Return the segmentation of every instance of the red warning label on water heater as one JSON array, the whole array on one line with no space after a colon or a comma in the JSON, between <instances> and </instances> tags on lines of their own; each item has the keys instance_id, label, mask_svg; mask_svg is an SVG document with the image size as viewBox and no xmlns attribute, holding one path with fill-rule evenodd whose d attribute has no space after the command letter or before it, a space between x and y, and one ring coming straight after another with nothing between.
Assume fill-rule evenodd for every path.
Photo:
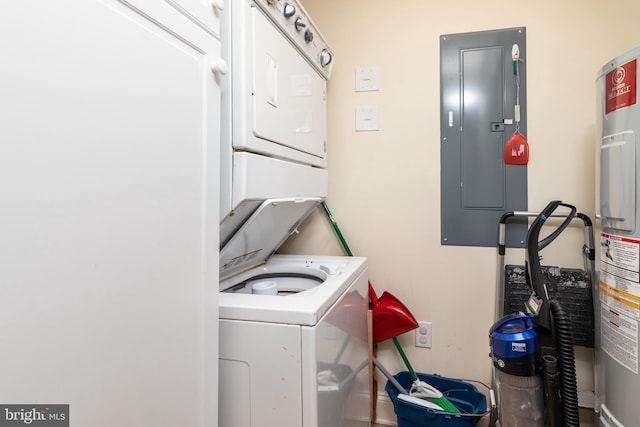
<instances>
[{"instance_id":1,"label":"red warning label on water heater","mask_svg":"<svg viewBox=\"0 0 640 427\"><path fill-rule=\"evenodd\" d=\"M605 113L607 114L613 111L636 104L636 80L637 60L635 59L618 67L606 74L605 80L606 88L606 104Z\"/></svg>"}]
</instances>

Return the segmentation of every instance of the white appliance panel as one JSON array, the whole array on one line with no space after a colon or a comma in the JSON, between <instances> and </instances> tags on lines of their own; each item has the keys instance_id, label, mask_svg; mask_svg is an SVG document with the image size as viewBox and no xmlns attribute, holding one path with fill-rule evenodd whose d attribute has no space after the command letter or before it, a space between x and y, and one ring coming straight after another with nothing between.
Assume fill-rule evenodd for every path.
<instances>
[{"instance_id":1,"label":"white appliance panel","mask_svg":"<svg viewBox=\"0 0 640 427\"><path fill-rule=\"evenodd\" d=\"M310 64L323 76L328 80L332 73L334 55L330 48L315 24L302 5L298 0L279 1L267 0L253 0L255 4L259 7L290 40L294 41L297 48Z\"/></svg>"},{"instance_id":2,"label":"white appliance panel","mask_svg":"<svg viewBox=\"0 0 640 427\"><path fill-rule=\"evenodd\" d=\"M234 154L233 198L233 206L237 206L245 200L260 200L283 197L325 197L328 192L328 170L294 163L246 152L239 152Z\"/></svg>"},{"instance_id":3,"label":"white appliance panel","mask_svg":"<svg viewBox=\"0 0 640 427\"><path fill-rule=\"evenodd\" d=\"M253 92L252 101L253 135L257 138L249 138L245 140L234 140L234 147L280 157L290 158L295 161L300 161L322 166L326 166L326 81L309 64L258 8L252 8L253 44Z\"/></svg>"}]
</instances>

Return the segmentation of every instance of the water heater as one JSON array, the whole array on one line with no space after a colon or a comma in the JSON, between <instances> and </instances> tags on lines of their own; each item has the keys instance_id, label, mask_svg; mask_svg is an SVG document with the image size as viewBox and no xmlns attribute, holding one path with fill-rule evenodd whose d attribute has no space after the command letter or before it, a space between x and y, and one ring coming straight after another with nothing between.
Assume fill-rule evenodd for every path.
<instances>
[{"instance_id":1,"label":"water heater","mask_svg":"<svg viewBox=\"0 0 640 427\"><path fill-rule=\"evenodd\" d=\"M605 64L597 76L597 105L596 212L600 220L600 250L596 251L598 256L599 284L597 288L596 321L596 409L599 413L599 425L607 427L638 426L640 382L638 362L640 307L640 222L638 205L640 187L638 169L640 162L640 148L638 144L640 136L640 105L637 98L638 78L638 61L640 57L640 45Z\"/></svg>"}]
</instances>

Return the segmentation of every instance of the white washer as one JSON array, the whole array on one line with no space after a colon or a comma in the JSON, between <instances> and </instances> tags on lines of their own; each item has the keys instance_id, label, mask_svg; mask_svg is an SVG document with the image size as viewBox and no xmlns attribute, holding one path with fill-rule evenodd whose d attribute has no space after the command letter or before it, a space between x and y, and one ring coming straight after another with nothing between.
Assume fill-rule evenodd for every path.
<instances>
[{"instance_id":1,"label":"white washer","mask_svg":"<svg viewBox=\"0 0 640 427\"><path fill-rule=\"evenodd\" d=\"M320 200L279 199L263 204L223 248L220 253L221 276L219 301L220 323L220 347L219 426L224 427L277 426L298 427L342 427L347 421L367 414L362 407L366 400L357 397L355 383L365 388L368 383L368 358L366 313L368 308L368 275L366 258L292 255L273 255L265 262L259 254L270 254L303 219L318 204ZM274 295L263 295L265 289L278 292Z\"/></svg>"}]
</instances>

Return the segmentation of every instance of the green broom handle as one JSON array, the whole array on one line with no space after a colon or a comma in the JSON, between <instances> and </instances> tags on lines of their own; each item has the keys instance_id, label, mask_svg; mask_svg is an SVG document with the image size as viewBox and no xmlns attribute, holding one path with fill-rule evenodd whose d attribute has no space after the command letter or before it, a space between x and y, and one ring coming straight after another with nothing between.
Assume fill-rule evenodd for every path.
<instances>
[{"instance_id":1,"label":"green broom handle","mask_svg":"<svg viewBox=\"0 0 640 427\"><path fill-rule=\"evenodd\" d=\"M396 336L392 338L394 345L395 345L403 360L407 368L408 369L412 379L414 382L418 380L418 378L408 359L405 354Z\"/></svg>"},{"instance_id":2,"label":"green broom handle","mask_svg":"<svg viewBox=\"0 0 640 427\"><path fill-rule=\"evenodd\" d=\"M348 256L353 256L353 255L337 224L334 220L330 211L324 199L322 202L322 206L337 235L345 251Z\"/></svg>"}]
</instances>

